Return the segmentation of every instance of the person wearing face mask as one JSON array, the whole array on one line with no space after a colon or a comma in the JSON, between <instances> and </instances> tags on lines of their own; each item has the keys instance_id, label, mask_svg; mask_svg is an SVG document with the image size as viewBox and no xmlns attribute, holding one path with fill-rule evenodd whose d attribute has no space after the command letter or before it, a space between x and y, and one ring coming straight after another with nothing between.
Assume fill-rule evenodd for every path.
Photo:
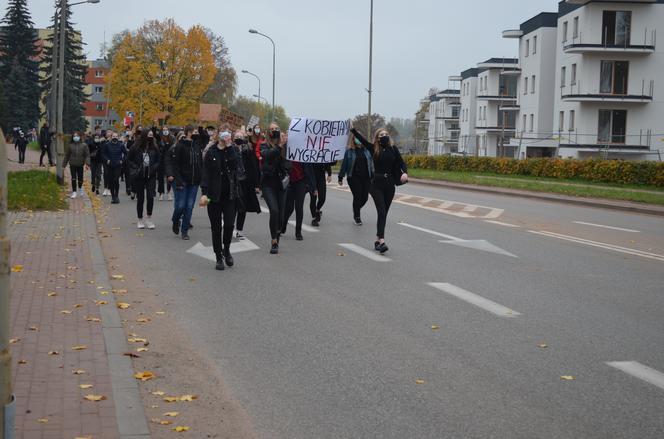
<instances>
[{"instance_id":1,"label":"person wearing face mask","mask_svg":"<svg viewBox=\"0 0 664 439\"><path fill-rule=\"evenodd\" d=\"M343 185L343 180L347 175L347 181L353 196L353 216L355 225L362 226L361 214L361 210L368 200L371 185L374 175L374 166L372 153L373 145L358 133L354 128L350 131L354 134L350 136L348 148L345 153L338 176L339 187Z\"/></svg>"},{"instance_id":2,"label":"person wearing face mask","mask_svg":"<svg viewBox=\"0 0 664 439\"><path fill-rule=\"evenodd\" d=\"M119 139L118 133L112 133L110 141L105 143L102 148L102 156L108 172L109 188L112 199L111 204L119 204L119 197L120 177L127 154L126 146Z\"/></svg>"},{"instance_id":3,"label":"person wearing face mask","mask_svg":"<svg viewBox=\"0 0 664 439\"><path fill-rule=\"evenodd\" d=\"M165 192L169 201L173 199L171 191L171 182L166 180L166 173L165 160L161 159L160 162L160 166L158 170L157 179L158 185L159 201L163 201ZM165 158L168 152L175 142L174 138L169 131L168 127L164 126L161 131L161 135L158 142L160 151L160 157Z\"/></svg>"},{"instance_id":4,"label":"person wearing face mask","mask_svg":"<svg viewBox=\"0 0 664 439\"><path fill-rule=\"evenodd\" d=\"M167 157L166 171L168 180L173 183L175 196L172 220L172 229L175 234L181 234L183 240L190 240L188 233L190 228L192 212L197 196L198 189L201 179L202 153L199 143L193 140L194 127L189 125L184 130L184 137L171 149Z\"/></svg>"},{"instance_id":5,"label":"person wearing face mask","mask_svg":"<svg viewBox=\"0 0 664 439\"><path fill-rule=\"evenodd\" d=\"M114 133L112 130L107 130L106 133L105 138L102 139L100 146L98 157L102 164L102 168L104 189L101 196L110 196L110 172L106 163L103 156L103 152L105 147L107 143L111 142L112 137Z\"/></svg>"},{"instance_id":6,"label":"person wearing face mask","mask_svg":"<svg viewBox=\"0 0 664 439\"><path fill-rule=\"evenodd\" d=\"M234 260L230 252L237 203L239 198L238 173L238 166L241 161L234 146L230 135L221 137L226 131L217 136L213 135L210 146L207 150L203 160L201 186L202 195L199 203L200 207L206 207L211 227L213 247L216 257L216 270L225 270L224 263L229 267L234 266Z\"/></svg>"},{"instance_id":7,"label":"person wearing face mask","mask_svg":"<svg viewBox=\"0 0 664 439\"><path fill-rule=\"evenodd\" d=\"M382 254L388 251L388 247L385 242L385 230L387 215L395 194L395 185L408 182L407 169L398 149L393 144L387 129L383 128L376 131L373 146L374 176L371 187L370 192L375 204L377 213L377 238L374 244L374 249ZM354 129L352 133L362 141L363 137Z\"/></svg>"},{"instance_id":8,"label":"person wearing face mask","mask_svg":"<svg viewBox=\"0 0 664 439\"><path fill-rule=\"evenodd\" d=\"M237 131L234 136L233 140L238 158L237 176L239 191L239 195L236 208L237 212L236 223L236 238L241 240L245 238L243 232L247 212L257 213L261 213L260 205L257 196L259 192L259 183L258 162L255 156L253 146L246 140L244 131Z\"/></svg>"},{"instance_id":9,"label":"person wearing face mask","mask_svg":"<svg viewBox=\"0 0 664 439\"><path fill-rule=\"evenodd\" d=\"M133 191L131 175L130 176L128 165L128 161L123 162L122 172L123 178L125 185L126 194L131 197L131 201L135 199L135 192ZM138 126L132 134L131 131L126 143L126 150L130 151L134 145L140 141L143 131L142 127Z\"/></svg>"},{"instance_id":10,"label":"person wearing face mask","mask_svg":"<svg viewBox=\"0 0 664 439\"><path fill-rule=\"evenodd\" d=\"M74 132L72 138L72 142L66 152L64 157L63 168L66 168L68 163L70 167L72 186L72 191L71 198L74 199L78 196L83 196L83 182L84 166L88 167L90 164L90 153L87 144L83 143L79 132Z\"/></svg>"},{"instance_id":11,"label":"person wearing face mask","mask_svg":"<svg viewBox=\"0 0 664 439\"><path fill-rule=\"evenodd\" d=\"M261 128L259 125L255 125L249 132L249 142L253 147L255 152L256 158L260 165L261 157L261 144L265 143L265 139L261 132Z\"/></svg>"},{"instance_id":12,"label":"person wearing face mask","mask_svg":"<svg viewBox=\"0 0 664 439\"><path fill-rule=\"evenodd\" d=\"M157 172L160 160L159 150L152 130L148 130L142 134L141 139L132 148L129 152L127 160L129 172L131 176L133 189L136 194L137 202L137 214L138 220L137 225L138 229L155 229L155 225L151 218L153 210ZM147 219L143 221L143 207L147 199Z\"/></svg>"},{"instance_id":13,"label":"person wearing face mask","mask_svg":"<svg viewBox=\"0 0 664 439\"><path fill-rule=\"evenodd\" d=\"M90 154L91 188L93 193L99 194L99 187L101 180L103 161L101 157L102 139L99 134L95 134L94 137L91 137L86 141Z\"/></svg>"},{"instance_id":14,"label":"person wearing face mask","mask_svg":"<svg viewBox=\"0 0 664 439\"><path fill-rule=\"evenodd\" d=\"M309 186L310 200L310 210L312 217L311 226L319 227L322 215L322 208L326 200L326 183L330 183L331 179L332 171L330 163L312 163L304 165L304 166L311 175L313 175L312 185Z\"/></svg>"},{"instance_id":15,"label":"person wearing face mask","mask_svg":"<svg viewBox=\"0 0 664 439\"><path fill-rule=\"evenodd\" d=\"M18 149L18 160L21 164L25 162L25 155L28 143L28 141L23 130L19 130L16 136L14 141L15 149Z\"/></svg>"},{"instance_id":16,"label":"person wearing face mask","mask_svg":"<svg viewBox=\"0 0 664 439\"><path fill-rule=\"evenodd\" d=\"M278 254L279 248L280 233L285 211L285 193L284 180L288 175L290 166L285 157L286 145L282 142L281 131L278 125L274 122L269 125L269 138L267 142L261 145L261 170L262 174L261 183L262 193L270 212L270 218L269 223L271 238L271 247L270 254Z\"/></svg>"}]
</instances>

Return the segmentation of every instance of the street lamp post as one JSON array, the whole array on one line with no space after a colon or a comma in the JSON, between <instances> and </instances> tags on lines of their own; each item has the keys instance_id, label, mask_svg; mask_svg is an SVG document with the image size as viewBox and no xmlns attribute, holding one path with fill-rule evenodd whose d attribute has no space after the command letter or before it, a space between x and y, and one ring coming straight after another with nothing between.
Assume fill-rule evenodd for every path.
<instances>
[{"instance_id":1,"label":"street lamp post","mask_svg":"<svg viewBox=\"0 0 664 439\"><path fill-rule=\"evenodd\" d=\"M272 119L274 122L275 114L275 94L276 72L276 46L273 39L266 35L261 33L254 29L249 30L250 33L260 35L268 39L272 43L273 49L273 76L272 99Z\"/></svg>"},{"instance_id":2,"label":"street lamp post","mask_svg":"<svg viewBox=\"0 0 664 439\"><path fill-rule=\"evenodd\" d=\"M258 81L258 100L260 103L261 91L261 80L259 76L251 72L246 70L242 70L242 73L248 74L254 76Z\"/></svg>"},{"instance_id":3,"label":"street lamp post","mask_svg":"<svg viewBox=\"0 0 664 439\"><path fill-rule=\"evenodd\" d=\"M373 20L374 0L370 0L370 30L369 53L369 84L367 92L368 92L368 119L367 124L368 126L367 131L368 135L368 139L371 139L372 131L372 66L373 44Z\"/></svg>"}]
</instances>

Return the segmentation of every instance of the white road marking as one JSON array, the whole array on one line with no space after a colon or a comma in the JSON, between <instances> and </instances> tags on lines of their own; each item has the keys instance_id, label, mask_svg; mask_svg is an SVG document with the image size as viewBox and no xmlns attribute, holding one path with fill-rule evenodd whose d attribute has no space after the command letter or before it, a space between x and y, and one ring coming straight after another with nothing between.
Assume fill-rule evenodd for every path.
<instances>
[{"instance_id":1,"label":"white road marking","mask_svg":"<svg viewBox=\"0 0 664 439\"><path fill-rule=\"evenodd\" d=\"M658 387L664 391L664 373L658 371L635 361L618 361L616 362L608 362L605 364L622 371L632 376L640 379Z\"/></svg>"},{"instance_id":2,"label":"white road marking","mask_svg":"<svg viewBox=\"0 0 664 439\"><path fill-rule=\"evenodd\" d=\"M430 286L467 302L501 317L513 318L522 314L520 313L497 303L478 295L448 283L429 283Z\"/></svg>"},{"instance_id":3,"label":"white road marking","mask_svg":"<svg viewBox=\"0 0 664 439\"><path fill-rule=\"evenodd\" d=\"M305 225L307 224L302 224L302 230L312 233L318 233L320 230L317 228L311 226ZM290 223L289 224L294 227L296 226L296 221L292 220L288 222Z\"/></svg>"},{"instance_id":4,"label":"white road marking","mask_svg":"<svg viewBox=\"0 0 664 439\"><path fill-rule=\"evenodd\" d=\"M451 241L463 241L462 239L431 230L424 228L412 225L408 223L403 222L399 222L398 224L403 226L409 228L427 233L447 239Z\"/></svg>"},{"instance_id":5,"label":"white road marking","mask_svg":"<svg viewBox=\"0 0 664 439\"><path fill-rule=\"evenodd\" d=\"M530 230L527 232L540 235L559 239L577 243L618 252L655 260L664 262L664 255L646 252L638 250L601 242L593 241L582 238L545 231L536 231Z\"/></svg>"},{"instance_id":6,"label":"white road marking","mask_svg":"<svg viewBox=\"0 0 664 439\"><path fill-rule=\"evenodd\" d=\"M494 220L485 220L485 222L489 223L506 227L515 228L520 228L520 226L512 224Z\"/></svg>"},{"instance_id":7,"label":"white road marking","mask_svg":"<svg viewBox=\"0 0 664 439\"><path fill-rule=\"evenodd\" d=\"M389 262L392 260L385 256L383 256L376 252L366 249L355 244L349 243L339 243L338 245L348 250L368 258L374 261L381 262Z\"/></svg>"},{"instance_id":8,"label":"white road marking","mask_svg":"<svg viewBox=\"0 0 664 439\"><path fill-rule=\"evenodd\" d=\"M201 242L199 242L187 251L187 252L211 261L216 261L216 256L212 246L208 247L204 246ZM236 241L232 241L230 248L232 254L235 254L259 249L261 248L245 237L245 240Z\"/></svg>"},{"instance_id":9,"label":"white road marking","mask_svg":"<svg viewBox=\"0 0 664 439\"><path fill-rule=\"evenodd\" d=\"M636 230L623 228L619 227L603 225L599 224L585 222L579 221L574 221L575 224L585 225L589 226L602 228L633 233L640 233L640 231Z\"/></svg>"}]
</instances>

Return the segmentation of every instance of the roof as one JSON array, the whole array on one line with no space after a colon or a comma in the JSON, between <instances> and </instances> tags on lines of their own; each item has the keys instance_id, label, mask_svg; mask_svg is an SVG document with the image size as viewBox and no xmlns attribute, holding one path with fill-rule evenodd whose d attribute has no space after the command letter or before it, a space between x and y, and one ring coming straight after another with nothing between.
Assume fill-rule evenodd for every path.
<instances>
[{"instance_id":1,"label":"roof","mask_svg":"<svg viewBox=\"0 0 664 439\"><path fill-rule=\"evenodd\" d=\"M519 61L518 58L491 58L487 60L480 63L478 64L518 64Z\"/></svg>"},{"instance_id":2,"label":"roof","mask_svg":"<svg viewBox=\"0 0 664 439\"><path fill-rule=\"evenodd\" d=\"M222 107L220 104L203 104L199 104L199 109L198 120L201 122L213 122L217 123L219 120Z\"/></svg>"},{"instance_id":3,"label":"roof","mask_svg":"<svg viewBox=\"0 0 664 439\"><path fill-rule=\"evenodd\" d=\"M557 27L558 13L547 12L543 12L539 14L526 21L520 25L520 30L523 31L524 35L528 34L542 27L555 28Z\"/></svg>"},{"instance_id":4,"label":"roof","mask_svg":"<svg viewBox=\"0 0 664 439\"><path fill-rule=\"evenodd\" d=\"M464 80L473 77L477 77L478 75L481 71L481 69L475 68L471 68L461 72L461 76Z\"/></svg>"}]
</instances>

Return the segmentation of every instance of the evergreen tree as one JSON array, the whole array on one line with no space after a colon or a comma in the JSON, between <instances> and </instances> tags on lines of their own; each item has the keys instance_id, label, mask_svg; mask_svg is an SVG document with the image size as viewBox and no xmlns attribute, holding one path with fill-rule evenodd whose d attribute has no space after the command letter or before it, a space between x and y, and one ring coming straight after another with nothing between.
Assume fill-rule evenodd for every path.
<instances>
[{"instance_id":1,"label":"evergreen tree","mask_svg":"<svg viewBox=\"0 0 664 439\"><path fill-rule=\"evenodd\" d=\"M72 10L68 8L66 20L65 59L63 122L63 132L68 133L75 131L84 131L88 125L84 117L84 103L88 101L89 97L84 91L87 70L86 59L83 53L80 33L75 31L70 20ZM47 39L44 51L44 61L42 65L44 76L43 81L44 103L48 103L48 98L51 91L51 68L53 60L53 46L54 38L59 38L59 29L55 29ZM48 28L54 30L54 23Z\"/></svg>"},{"instance_id":2,"label":"evergreen tree","mask_svg":"<svg viewBox=\"0 0 664 439\"><path fill-rule=\"evenodd\" d=\"M39 51L37 47L37 35L27 7L27 0L9 0L5 16L0 23L3 27L0 31L0 81L4 82L2 88L5 94L2 98L6 111L0 112L0 126L6 131L10 126L9 119L15 120L16 124L26 130L36 126L40 117L39 101L41 92L39 84ZM9 80L15 81L19 77L22 82L14 82L13 86L8 85ZM18 85L18 89L11 88Z\"/></svg>"}]
</instances>

